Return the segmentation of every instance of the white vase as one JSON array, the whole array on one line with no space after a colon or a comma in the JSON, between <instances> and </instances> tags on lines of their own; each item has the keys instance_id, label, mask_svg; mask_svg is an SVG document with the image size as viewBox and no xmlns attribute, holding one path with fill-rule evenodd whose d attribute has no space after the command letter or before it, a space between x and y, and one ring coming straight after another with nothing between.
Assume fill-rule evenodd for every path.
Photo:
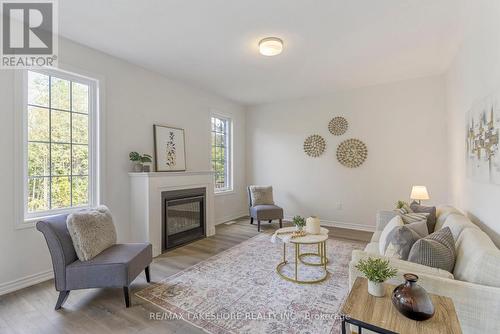
<instances>
[{"instance_id":1,"label":"white vase","mask_svg":"<svg viewBox=\"0 0 500 334\"><path fill-rule=\"evenodd\" d=\"M313 216L306 219L306 232L310 234L314 234L315 235L320 234L320 219L316 217Z\"/></svg>"},{"instance_id":2,"label":"white vase","mask_svg":"<svg viewBox=\"0 0 500 334\"><path fill-rule=\"evenodd\" d=\"M376 297L383 297L385 294L385 290L384 283L375 282L368 280L368 292L372 295Z\"/></svg>"}]
</instances>

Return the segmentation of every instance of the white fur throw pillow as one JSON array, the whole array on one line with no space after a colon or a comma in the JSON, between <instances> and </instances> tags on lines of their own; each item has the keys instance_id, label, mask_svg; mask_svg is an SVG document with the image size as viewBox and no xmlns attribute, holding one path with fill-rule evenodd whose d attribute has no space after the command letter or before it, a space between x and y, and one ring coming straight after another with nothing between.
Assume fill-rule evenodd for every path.
<instances>
[{"instance_id":1,"label":"white fur throw pillow","mask_svg":"<svg viewBox=\"0 0 500 334\"><path fill-rule=\"evenodd\" d=\"M80 211L69 215L67 218L67 226L77 255L80 261L89 261L103 251L116 243L116 231L110 211L106 206L100 206L94 209Z\"/></svg>"}]
</instances>

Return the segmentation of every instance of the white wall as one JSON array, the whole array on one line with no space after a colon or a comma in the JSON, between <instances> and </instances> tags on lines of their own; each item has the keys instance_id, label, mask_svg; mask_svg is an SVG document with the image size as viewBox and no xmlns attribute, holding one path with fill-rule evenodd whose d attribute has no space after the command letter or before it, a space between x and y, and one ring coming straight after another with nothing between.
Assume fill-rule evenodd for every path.
<instances>
[{"instance_id":1,"label":"white wall","mask_svg":"<svg viewBox=\"0 0 500 334\"><path fill-rule=\"evenodd\" d=\"M317 215L324 221L343 226L365 229L374 228L376 210L393 208L397 199L408 199L411 186L415 184L427 185L432 199L429 203L445 203L448 199L448 193L445 104L444 94L445 90L443 77L437 76L353 90L325 96L307 98L253 107L247 114L247 182L251 184L273 184L276 203L285 208L285 216L302 215ZM368 145L368 159L360 168L348 169L336 161L336 148L341 141L348 138L359 138ZM327 150L320 158L309 158L303 151L303 141L307 136L316 133L322 135L327 141ZM331 135L327 128L329 120L337 114L346 117L349 123L348 133L340 137Z\"/></svg>"},{"instance_id":2,"label":"white wall","mask_svg":"<svg viewBox=\"0 0 500 334\"><path fill-rule=\"evenodd\" d=\"M215 201L217 221L234 218L246 212L245 197L245 116L241 106L216 96L172 81L162 76L97 51L62 39L60 43L60 62L104 78L105 154L104 158L105 170L105 196L103 202L108 205L114 214L120 241L126 241L129 236L129 182L127 173L130 167L128 152L135 151L153 154L153 124L164 124L184 128L186 133L187 169L192 170L210 170L209 154L209 119L211 110L230 116L234 122L234 136L235 190L233 194L217 197ZM14 71L0 71L0 148L4 158L0 166L0 211L2 215L0 222L0 291L16 286L12 281L24 278L30 275L47 272L51 267L48 250L41 234L33 228L21 230L14 229L14 173L12 160L16 149L13 144L14 131L21 131L13 128L15 111L14 102Z\"/></svg>"},{"instance_id":3,"label":"white wall","mask_svg":"<svg viewBox=\"0 0 500 334\"><path fill-rule=\"evenodd\" d=\"M466 177L465 156L465 146L466 112L476 100L483 98L493 93L500 93L500 2L496 0L480 0L472 2L469 11L471 18L466 30L462 46L447 75L447 102L450 127L449 135L450 155L452 168L450 178L453 204L467 211L471 218L483 228L494 240L496 244L500 247L500 185L476 183Z\"/></svg>"}]
</instances>

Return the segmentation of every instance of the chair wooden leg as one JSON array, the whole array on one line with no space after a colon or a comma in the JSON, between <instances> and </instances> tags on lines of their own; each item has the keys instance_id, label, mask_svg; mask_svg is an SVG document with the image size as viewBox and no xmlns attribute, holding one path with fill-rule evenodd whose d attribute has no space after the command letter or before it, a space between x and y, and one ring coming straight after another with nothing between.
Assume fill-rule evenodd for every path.
<instances>
[{"instance_id":1,"label":"chair wooden leg","mask_svg":"<svg viewBox=\"0 0 500 334\"><path fill-rule=\"evenodd\" d=\"M149 283L151 282L150 277L150 269L148 265L145 269L146 282L147 281Z\"/></svg>"},{"instance_id":2,"label":"chair wooden leg","mask_svg":"<svg viewBox=\"0 0 500 334\"><path fill-rule=\"evenodd\" d=\"M71 290L67 290L63 291L60 291L58 299L56 303L55 310L57 310L61 309L61 308L67 299L69 295L70 291Z\"/></svg>"},{"instance_id":3,"label":"chair wooden leg","mask_svg":"<svg viewBox=\"0 0 500 334\"><path fill-rule=\"evenodd\" d=\"M272 223L272 220L267 221L270 223Z\"/></svg>"},{"instance_id":4,"label":"chair wooden leg","mask_svg":"<svg viewBox=\"0 0 500 334\"><path fill-rule=\"evenodd\" d=\"M250 224L253 224L254 223L254 219L252 216L250 219Z\"/></svg>"},{"instance_id":5,"label":"chair wooden leg","mask_svg":"<svg viewBox=\"0 0 500 334\"><path fill-rule=\"evenodd\" d=\"M283 223L282 225L282 219L279 219L279 225L281 229L282 227Z\"/></svg>"},{"instance_id":6,"label":"chair wooden leg","mask_svg":"<svg viewBox=\"0 0 500 334\"><path fill-rule=\"evenodd\" d=\"M260 232L260 227L261 223L259 219L257 222L258 222L258 232Z\"/></svg>"},{"instance_id":7,"label":"chair wooden leg","mask_svg":"<svg viewBox=\"0 0 500 334\"><path fill-rule=\"evenodd\" d=\"M124 296L125 300L126 308L129 308L130 306L130 301L129 288L128 286L124 286L123 288Z\"/></svg>"}]
</instances>

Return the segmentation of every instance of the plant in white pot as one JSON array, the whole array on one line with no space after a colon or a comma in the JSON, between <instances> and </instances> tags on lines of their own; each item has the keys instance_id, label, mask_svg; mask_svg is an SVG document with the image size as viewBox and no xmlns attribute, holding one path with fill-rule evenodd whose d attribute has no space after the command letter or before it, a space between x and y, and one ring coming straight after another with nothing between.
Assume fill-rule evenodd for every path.
<instances>
[{"instance_id":1,"label":"plant in white pot","mask_svg":"<svg viewBox=\"0 0 500 334\"><path fill-rule=\"evenodd\" d=\"M137 152L130 152L129 156L130 160L130 161L134 162L134 171L137 172L149 171L149 165L152 161L152 157L150 155L146 154L141 155ZM143 170L146 164L148 166L147 170Z\"/></svg>"},{"instance_id":2,"label":"plant in white pot","mask_svg":"<svg viewBox=\"0 0 500 334\"><path fill-rule=\"evenodd\" d=\"M369 257L369 258L360 260L356 266L356 267L368 280L368 292L372 295L376 297L383 297L385 294L385 289L383 283L387 280L395 276L398 270L389 266L389 260L385 260L380 258L375 258Z\"/></svg>"},{"instance_id":3,"label":"plant in white pot","mask_svg":"<svg viewBox=\"0 0 500 334\"><path fill-rule=\"evenodd\" d=\"M302 231L305 225L306 225L306 219L298 215L297 215L293 217L292 222L295 226L296 227L296 231Z\"/></svg>"}]
</instances>

